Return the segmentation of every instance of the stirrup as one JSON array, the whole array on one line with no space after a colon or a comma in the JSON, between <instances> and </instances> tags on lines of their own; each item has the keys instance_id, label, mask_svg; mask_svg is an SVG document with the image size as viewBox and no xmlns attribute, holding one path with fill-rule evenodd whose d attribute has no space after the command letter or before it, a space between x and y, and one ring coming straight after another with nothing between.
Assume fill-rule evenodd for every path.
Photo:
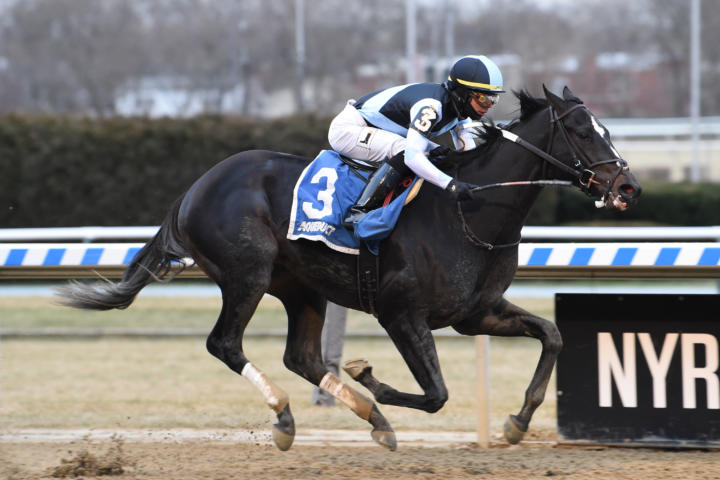
<instances>
[{"instance_id":1,"label":"stirrup","mask_svg":"<svg viewBox=\"0 0 720 480\"><path fill-rule=\"evenodd\" d=\"M351 207L343 221L343 226L350 231L354 230L355 223L359 222L368 212L356 206Z\"/></svg>"}]
</instances>

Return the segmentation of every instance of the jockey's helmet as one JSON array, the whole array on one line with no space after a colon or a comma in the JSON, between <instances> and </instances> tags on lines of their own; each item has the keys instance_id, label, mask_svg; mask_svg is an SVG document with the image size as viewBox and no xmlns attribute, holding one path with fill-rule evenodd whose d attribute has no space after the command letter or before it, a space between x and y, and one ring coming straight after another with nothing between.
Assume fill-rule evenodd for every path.
<instances>
[{"instance_id":1,"label":"jockey's helmet","mask_svg":"<svg viewBox=\"0 0 720 480\"><path fill-rule=\"evenodd\" d=\"M493 104L497 102L498 94L504 92L503 85L503 78L499 68L494 62L485 56L465 56L456 61L450 71L446 84L459 115L479 120L479 116L470 104L473 96L479 97L480 103L488 102Z\"/></svg>"}]
</instances>

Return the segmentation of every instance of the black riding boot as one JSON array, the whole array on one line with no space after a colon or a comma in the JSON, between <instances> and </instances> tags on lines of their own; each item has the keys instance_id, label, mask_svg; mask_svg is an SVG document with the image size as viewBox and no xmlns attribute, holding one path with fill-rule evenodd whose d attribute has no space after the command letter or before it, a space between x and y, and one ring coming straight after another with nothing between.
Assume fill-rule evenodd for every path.
<instances>
[{"instance_id":1,"label":"black riding boot","mask_svg":"<svg viewBox=\"0 0 720 480\"><path fill-rule=\"evenodd\" d=\"M354 224L364 217L368 212L382 205L385 198L397 185L403 177L402 173L387 162L383 162L377 170L373 173L355 205L350 208L346 217L342 224L349 230L354 230Z\"/></svg>"}]
</instances>

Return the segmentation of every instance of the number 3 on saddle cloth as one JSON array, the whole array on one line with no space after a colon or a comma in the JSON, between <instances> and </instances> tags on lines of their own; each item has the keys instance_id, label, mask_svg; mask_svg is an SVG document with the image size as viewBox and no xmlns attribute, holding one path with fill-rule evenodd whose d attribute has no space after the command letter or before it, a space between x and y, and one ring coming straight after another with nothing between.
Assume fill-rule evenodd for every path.
<instances>
[{"instance_id":1,"label":"number 3 on saddle cloth","mask_svg":"<svg viewBox=\"0 0 720 480\"><path fill-rule=\"evenodd\" d=\"M356 225L353 233L343 227L342 222L349 208L354 205L361 193L371 172L363 172L354 170L340 159L339 153L329 150L324 150L304 169L295 186L287 238L293 240L301 238L322 242L332 249L342 252L357 255L363 241L370 252L378 256L380 241L390 235L396 223L406 199L413 188L407 188L394 199L386 198L385 205L368 213ZM419 180L407 178L403 183L406 187L415 185Z\"/></svg>"}]
</instances>

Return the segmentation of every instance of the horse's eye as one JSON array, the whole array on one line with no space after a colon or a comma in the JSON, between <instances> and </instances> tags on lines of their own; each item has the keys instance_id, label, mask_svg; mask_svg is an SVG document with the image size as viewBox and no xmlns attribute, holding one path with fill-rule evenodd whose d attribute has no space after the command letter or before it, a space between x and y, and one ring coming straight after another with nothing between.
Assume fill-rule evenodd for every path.
<instances>
[{"instance_id":1,"label":"horse's eye","mask_svg":"<svg viewBox=\"0 0 720 480\"><path fill-rule=\"evenodd\" d=\"M575 132L577 136L581 139L586 140L590 139L592 136L592 131L589 129L580 128L582 129L577 129Z\"/></svg>"}]
</instances>

